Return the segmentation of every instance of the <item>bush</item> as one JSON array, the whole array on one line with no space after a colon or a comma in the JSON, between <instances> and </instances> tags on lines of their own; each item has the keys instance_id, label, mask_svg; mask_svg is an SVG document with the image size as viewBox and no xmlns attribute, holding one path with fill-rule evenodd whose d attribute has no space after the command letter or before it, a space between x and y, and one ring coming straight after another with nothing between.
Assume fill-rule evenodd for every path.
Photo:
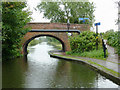
<instances>
[{"instance_id":1,"label":"bush","mask_svg":"<svg viewBox=\"0 0 120 90\"><path fill-rule=\"evenodd\" d=\"M76 35L72 37L71 35L69 38L72 51L72 53L81 53L85 51L90 51L95 49L96 47L96 42L95 33L93 32L87 31L82 32L80 35ZM99 44L100 42L100 38L98 42Z\"/></svg>"}]
</instances>

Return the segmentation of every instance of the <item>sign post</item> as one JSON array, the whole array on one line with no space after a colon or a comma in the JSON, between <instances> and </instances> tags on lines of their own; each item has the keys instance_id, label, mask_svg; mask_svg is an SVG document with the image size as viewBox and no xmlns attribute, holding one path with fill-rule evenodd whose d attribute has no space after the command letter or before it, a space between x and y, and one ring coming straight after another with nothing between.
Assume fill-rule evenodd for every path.
<instances>
[{"instance_id":1,"label":"sign post","mask_svg":"<svg viewBox=\"0 0 120 90\"><path fill-rule=\"evenodd\" d=\"M96 50L98 50L98 25L100 25L100 21L99 23L95 23L96 29Z\"/></svg>"}]
</instances>

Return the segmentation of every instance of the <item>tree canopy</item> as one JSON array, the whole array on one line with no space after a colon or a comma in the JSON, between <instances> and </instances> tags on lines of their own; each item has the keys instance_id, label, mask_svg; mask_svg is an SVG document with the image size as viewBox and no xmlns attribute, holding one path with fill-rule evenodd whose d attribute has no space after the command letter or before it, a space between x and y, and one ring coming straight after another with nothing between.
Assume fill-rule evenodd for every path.
<instances>
[{"instance_id":1,"label":"tree canopy","mask_svg":"<svg viewBox=\"0 0 120 90\"><path fill-rule=\"evenodd\" d=\"M44 18L50 19L52 23L53 22L57 22L66 23L69 18L71 24L72 23L83 23L82 21L80 22L79 22L78 18L89 18L89 20L85 20L87 21L85 23L88 24L92 25L92 24L94 21L94 14L93 16L94 8L95 8L93 3L87 2L66 2L63 1L59 2L42 2L38 5L37 6L37 7L41 13L42 11L44 15Z\"/></svg>"},{"instance_id":2,"label":"tree canopy","mask_svg":"<svg viewBox=\"0 0 120 90\"><path fill-rule=\"evenodd\" d=\"M29 16L30 14L31 13L26 10L22 10L26 7L26 3L24 2L3 2L2 5L2 52L3 60L5 57L5 59L9 57L10 58L15 57L20 55L21 44L20 46L21 39L23 36L27 31L28 30L23 27L29 22L31 18Z\"/></svg>"}]
</instances>

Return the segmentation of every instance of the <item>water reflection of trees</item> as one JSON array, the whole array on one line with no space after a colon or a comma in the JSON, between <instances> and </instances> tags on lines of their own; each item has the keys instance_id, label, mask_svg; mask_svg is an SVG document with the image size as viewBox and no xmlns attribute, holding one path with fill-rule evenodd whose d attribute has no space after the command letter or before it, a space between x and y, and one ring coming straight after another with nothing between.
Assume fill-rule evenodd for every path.
<instances>
[{"instance_id":1,"label":"water reflection of trees","mask_svg":"<svg viewBox=\"0 0 120 90\"><path fill-rule=\"evenodd\" d=\"M95 81L97 74L93 71L91 70L87 67L79 63L67 61L62 61L61 59L58 63L57 67L56 68L56 72L54 78L54 80L50 82L52 82L51 87L56 87L63 88L61 87L66 88L73 88L77 87L82 88L80 87L89 88L97 86L95 85L96 83L95 84L96 79Z\"/></svg>"},{"instance_id":2,"label":"water reflection of trees","mask_svg":"<svg viewBox=\"0 0 120 90\"><path fill-rule=\"evenodd\" d=\"M23 57L19 58L16 58L15 62L14 60L10 60L3 62L2 67L2 87L5 88L24 88L23 84L25 81L25 72L26 72L28 67L28 63L24 60L23 61Z\"/></svg>"}]
</instances>

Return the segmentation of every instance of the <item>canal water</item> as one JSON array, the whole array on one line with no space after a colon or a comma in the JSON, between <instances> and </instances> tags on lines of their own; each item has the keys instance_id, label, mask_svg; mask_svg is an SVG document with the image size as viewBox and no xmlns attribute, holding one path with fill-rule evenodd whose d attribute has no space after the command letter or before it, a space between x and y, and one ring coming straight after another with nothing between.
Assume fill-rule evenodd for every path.
<instances>
[{"instance_id":1,"label":"canal water","mask_svg":"<svg viewBox=\"0 0 120 90\"><path fill-rule=\"evenodd\" d=\"M12 60L4 61L2 66L3 72L2 71L3 77L2 75L3 80L2 84L3 88L118 88L118 85L107 79L103 76L102 76L98 73L94 71L85 65L82 64L77 62L63 60L50 57L48 53L51 50L56 50L56 48L48 44L46 43L48 42L43 42L34 46L28 47L29 53L27 56L27 61L26 58L19 58Z\"/></svg>"}]
</instances>

